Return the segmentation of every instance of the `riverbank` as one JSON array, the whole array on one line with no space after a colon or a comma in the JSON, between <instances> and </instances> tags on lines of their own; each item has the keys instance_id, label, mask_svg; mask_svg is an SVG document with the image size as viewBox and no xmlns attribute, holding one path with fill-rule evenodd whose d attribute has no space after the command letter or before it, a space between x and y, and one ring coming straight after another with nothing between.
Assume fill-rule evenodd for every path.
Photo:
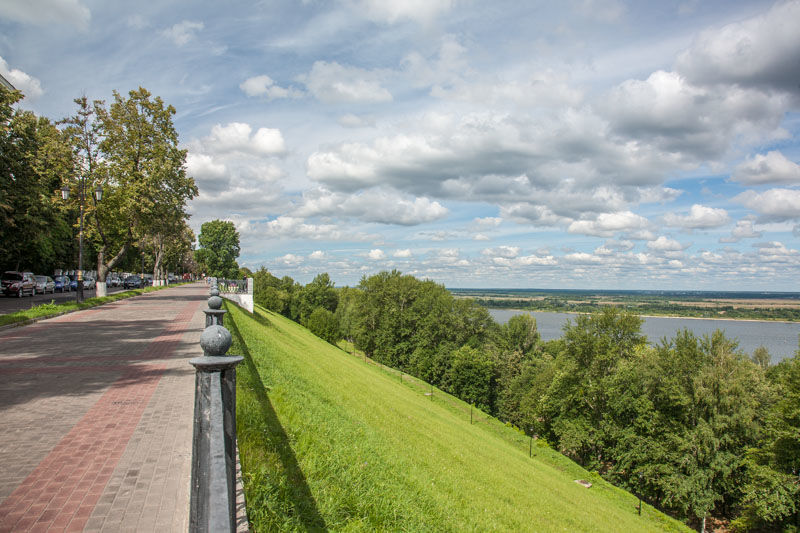
<instances>
[{"instance_id":1,"label":"riverbank","mask_svg":"<svg viewBox=\"0 0 800 533\"><path fill-rule=\"evenodd\" d=\"M738 342L740 350L749 355L762 346L768 350L773 364L794 355L798 348L798 338L800 334L800 322L745 320L715 319L688 317L642 316L643 321L641 331L647 338L650 344L655 345L663 339L673 339L677 332L687 328L699 337L712 334L717 330L722 330L727 337ZM536 319L538 330L543 341L555 340L562 337L565 324L581 313L571 313L540 311L534 311L523 309L495 309L489 308L489 312L497 323L503 324L516 314L529 313Z\"/></svg>"}]
</instances>

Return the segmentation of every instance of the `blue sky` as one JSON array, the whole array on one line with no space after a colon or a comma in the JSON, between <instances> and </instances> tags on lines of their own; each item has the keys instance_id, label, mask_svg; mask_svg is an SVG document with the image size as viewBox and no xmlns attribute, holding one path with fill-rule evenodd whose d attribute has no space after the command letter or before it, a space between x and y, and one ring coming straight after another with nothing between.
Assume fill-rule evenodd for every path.
<instances>
[{"instance_id":1,"label":"blue sky","mask_svg":"<svg viewBox=\"0 0 800 533\"><path fill-rule=\"evenodd\" d=\"M355 284L362 276L393 268L454 287L693 289L797 291L800 271L800 2L666 1L577 0L561 2L422 0L383 2L377 0L131 3L81 0L0 1L0 72L27 95L21 106L55 120L73 114L76 96L103 99L143 86L178 109L174 121L201 194L191 203L192 228L217 218L234 221L242 238L241 264L306 281L327 270L338 285Z\"/></svg>"}]
</instances>

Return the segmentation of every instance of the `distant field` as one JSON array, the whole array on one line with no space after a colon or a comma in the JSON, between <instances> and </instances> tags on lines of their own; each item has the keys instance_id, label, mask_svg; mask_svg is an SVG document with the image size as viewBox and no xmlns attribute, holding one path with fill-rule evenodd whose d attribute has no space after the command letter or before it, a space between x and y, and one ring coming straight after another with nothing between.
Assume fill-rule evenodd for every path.
<instances>
[{"instance_id":1,"label":"distant field","mask_svg":"<svg viewBox=\"0 0 800 533\"><path fill-rule=\"evenodd\" d=\"M689 531L683 525L645 505L641 517L637 513L637 498L611 485L547 447L533 443L533 458L529 458L530 439L480 412L426 384L325 343L300 326L280 316L257 308L255 318L226 302L235 343L230 352L245 355L247 361L239 367L237 392L238 432L249 518L255 531L327 530L353 531ZM593 485L588 490L574 480L589 480Z\"/></svg>"},{"instance_id":2,"label":"distant field","mask_svg":"<svg viewBox=\"0 0 800 533\"><path fill-rule=\"evenodd\" d=\"M800 321L800 293L729 292L655 291L598 291L511 289L450 289L455 296L473 298L483 306L497 308L517 308L544 311L567 312L592 312L603 306L616 306L644 315L711 318L729 318L769 320Z\"/></svg>"}]
</instances>

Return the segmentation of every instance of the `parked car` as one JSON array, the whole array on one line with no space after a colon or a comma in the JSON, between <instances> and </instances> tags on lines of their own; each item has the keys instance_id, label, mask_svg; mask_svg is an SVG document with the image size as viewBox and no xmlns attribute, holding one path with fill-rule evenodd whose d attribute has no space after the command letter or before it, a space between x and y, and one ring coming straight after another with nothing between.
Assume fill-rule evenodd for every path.
<instances>
[{"instance_id":1,"label":"parked car","mask_svg":"<svg viewBox=\"0 0 800 533\"><path fill-rule=\"evenodd\" d=\"M136 275L131 275L126 278L123 282L123 286L125 289L142 288L142 281L140 276Z\"/></svg>"},{"instance_id":2,"label":"parked car","mask_svg":"<svg viewBox=\"0 0 800 533\"><path fill-rule=\"evenodd\" d=\"M83 280L83 288L86 289L95 289L96 285L96 282L94 278L90 277L84 277Z\"/></svg>"},{"instance_id":3,"label":"parked car","mask_svg":"<svg viewBox=\"0 0 800 533\"><path fill-rule=\"evenodd\" d=\"M51 277L42 275L35 275L36 287L36 291L43 294L51 293L55 293L55 282Z\"/></svg>"},{"instance_id":4,"label":"parked car","mask_svg":"<svg viewBox=\"0 0 800 533\"><path fill-rule=\"evenodd\" d=\"M78 284L76 276L69 276L70 282L69 281L69 286L71 291L77 291Z\"/></svg>"},{"instance_id":5,"label":"parked car","mask_svg":"<svg viewBox=\"0 0 800 533\"><path fill-rule=\"evenodd\" d=\"M120 286L122 282L119 276L115 274L110 274L112 275L108 276L106 282L108 287L118 287Z\"/></svg>"},{"instance_id":6,"label":"parked car","mask_svg":"<svg viewBox=\"0 0 800 533\"><path fill-rule=\"evenodd\" d=\"M62 292L70 292L70 281L69 277L65 276L55 276L54 281L54 291Z\"/></svg>"},{"instance_id":7,"label":"parked car","mask_svg":"<svg viewBox=\"0 0 800 533\"><path fill-rule=\"evenodd\" d=\"M31 296L35 295L36 291L36 284L33 273L29 272L7 271L3 273L1 281L3 291L6 296L14 296L21 297L27 293Z\"/></svg>"}]
</instances>

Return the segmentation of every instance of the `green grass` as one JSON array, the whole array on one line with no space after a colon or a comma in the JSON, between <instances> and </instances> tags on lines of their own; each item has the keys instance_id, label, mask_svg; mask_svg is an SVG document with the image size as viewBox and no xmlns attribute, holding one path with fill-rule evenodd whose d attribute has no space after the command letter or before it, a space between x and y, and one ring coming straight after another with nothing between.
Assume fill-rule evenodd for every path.
<instances>
[{"instance_id":1,"label":"green grass","mask_svg":"<svg viewBox=\"0 0 800 533\"><path fill-rule=\"evenodd\" d=\"M135 296L142 294L176 286L176 283L169 286L148 287L119 292L103 297L95 297L86 299L80 303L74 300L68 302L56 304L53 299L48 303L44 303L33 307L29 309L3 315L0 315L0 326L30 322L30 321L59 315L74 311L98 306L107 303Z\"/></svg>"},{"instance_id":2,"label":"green grass","mask_svg":"<svg viewBox=\"0 0 800 533\"><path fill-rule=\"evenodd\" d=\"M238 370L237 425L248 514L254 531L324 530L347 531L642 531L685 530L684 526L645 505L641 517L637 513L638 499L586 471L543 444L533 446L534 457L528 458L530 441L519 432L476 411L470 424L470 407L436 389L431 399L428 385L350 354L322 341L302 327L282 317L257 308L255 317L226 301L226 323L235 337L230 353L246 356ZM589 490L574 482L578 478L593 482Z\"/></svg>"}]
</instances>

